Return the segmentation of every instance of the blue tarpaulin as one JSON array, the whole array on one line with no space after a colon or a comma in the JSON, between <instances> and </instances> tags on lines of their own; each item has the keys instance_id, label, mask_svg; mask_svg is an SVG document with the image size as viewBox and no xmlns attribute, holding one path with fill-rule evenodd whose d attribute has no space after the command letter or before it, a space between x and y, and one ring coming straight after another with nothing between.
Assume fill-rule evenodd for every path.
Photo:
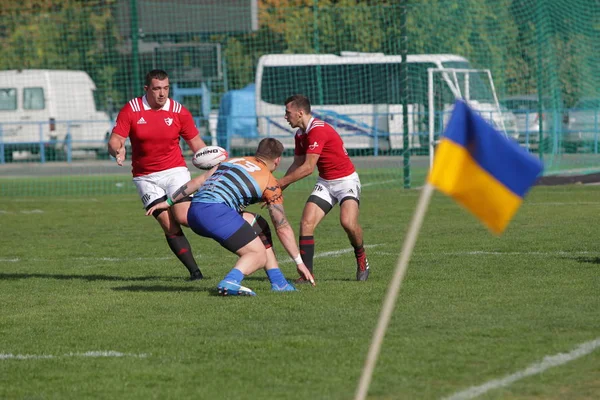
<instances>
[{"instance_id":1,"label":"blue tarpaulin","mask_svg":"<svg viewBox=\"0 0 600 400\"><path fill-rule=\"evenodd\" d=\"M217 127L217 139L219 146L227 148L228 138L236 137L249 138L255 138L258 136L257 127L257 121L255 103L255 84L250 84L242 89L229 91L224 94L220 103Z\"/></svg>"}]
</instances>

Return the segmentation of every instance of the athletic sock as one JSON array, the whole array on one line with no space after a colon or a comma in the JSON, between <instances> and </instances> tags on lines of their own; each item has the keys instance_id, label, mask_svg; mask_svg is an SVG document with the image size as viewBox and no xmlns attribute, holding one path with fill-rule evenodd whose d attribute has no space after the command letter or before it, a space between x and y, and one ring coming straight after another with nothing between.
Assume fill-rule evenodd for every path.
<instances>
[{"instance_id":1,"label":"athletic sock","mask_svg":"<svg viewBox=\"0 0 600 400\"><path fill-rule=\"evenodd\" d=\"M282 272L279 268L276 268L272 269L266 270L266 273L271 284L273 284L281 288L285 286L288 283L284 276Z\"/></svg>"},{"instance_id":2,"label":"athletic sock","mask_svg":"<svg viewBox=\"0 0 600 400\"><path fill-rule=\"evenodd\" d=\"M315 246L314 241L314 236L300 236L299 241L299 248L302 259L304 263L312 275L313 270L313 266L314 250Z\"/></svg>"},{"instance_id":3,"label":"athletic sock","mask_svg":"<svg viewBox=\"0 0 600 400\"><path fill-rule=\"evenodd\" d=\"M166 235L166 239L169 246L172 251L177 257L181 261L191 274L201 274L198 266L194 258L191 250L191 246L189 242L183 232L184 231L180 231L174 235Z\"/></svg>"},{"instance_id":4,"label":"athletic sock","mask_svg":"<svg viewBox=\"0 0 600 400\"><path fill-rule=\"evenodd\" d=\"M359 245L361 246L354 247L354 251L356 259L360 269L363 270L366 268L366 254L363 245Z\"/></svg>"},{"instance_id":5,"label":"athletic sock","mask_svg":"<svg viewBox=\"0 0 600 400\"><path fill-rule=\"evenodd\" d=\"M358 246L354 247L354 252L357 259L365 255L365 251L363 245Z\"/></svg>"},{"instance_id":6,"label":"athletic sock","mask_svg":"<svg viewBox=\"0 0 600 400\"><path fill-rule=\"evenodd\" d=\"M224 280L226 281L233 282L239 285L244 278L244 274L239 270L235 268L234 268L225 276Z\"/></svg>"}]
</instances>

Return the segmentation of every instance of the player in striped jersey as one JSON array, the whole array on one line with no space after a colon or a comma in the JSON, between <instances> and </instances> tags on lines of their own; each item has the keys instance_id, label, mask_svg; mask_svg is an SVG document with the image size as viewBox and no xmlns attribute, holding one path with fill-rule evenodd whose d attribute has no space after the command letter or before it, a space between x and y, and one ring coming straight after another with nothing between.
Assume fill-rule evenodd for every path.
<instances>
[{"instance_id":1,"label":"player in striped jersey","mask_svg":"<svg viewBox=\"0 0 600 400\"><path fill-rule=\"evenodd\" d=\"M279 268L271 246L261 240L253 228L242 216L244 208L251 204L262 202L266 204L277 235L289 255L296 262L298 271L302 277L314 285L314 279L303 262L296 244L293 230L286 218L283 206L283 198L280 187L272 173L279 165L283 149L281 142L272 138L265 138L260 143L254 156L229 159L204 174L193 179L175 192L172 198L155 205L146 212L148 216L154 211L168 209L171 204L197 191L193 198L188 214L189 227L199 235L212 238L230 251L237 254L239 258L234 267L218 285L218 292L223 295L256 295L252 290L241 285L244 277L264 267L273 291L292 291L296 289L287 281Z\"/></svg>"},{"instance_id":2,"label":"player in striped jersey","mask_svg":"<svg viewBox=\"0 0 600 400\"><path fill-rule=\"evenodd\" d=\"M145 76L145 95L131 100L120 110L108 144L108 151L115 158L118 165L122 166L126 156L125 142L128 137L131 143L131 150L133 181L136 186L143 205L146 210L170 196L183 184L191 178L180 148L180 137L184 139L194 153L206 145L200 136L190 112L179 103L169 98L169 79L167 73L161 70L152 70ZM190 244L183 232L181 225L187 226L187 213L191 199L187 197L179 200L172 209L156 211L153 215L164 231L170 249L189 271L191 280L202 279L202 274L193 256Z\"/></svg>"},{"instance_id":3,"label":"player in striped jersey","mask_svg":"<svg viewBox=\"0 0 600 400\"><path fill-rule=\"evenodd\" d=\"M363 232L358 220L361 185L359 177L347 153L340 135L328 124L312 116L310 100L305 96L297 94L285 100L285 118L292 128L298 128L295 134L295 145L294 160L283 178L278 181L283 189L295 182L312 174L316 166L319 174L316 184L304 207L300 230L300 249L302 257L309 270L313 272L314 242L314 232L318 224L336 204L340 203L340 222L347 235L354 250L357 265L356 280L365 282L369 275L370 268L363 245Z\"/></svg>"}]
</instances>

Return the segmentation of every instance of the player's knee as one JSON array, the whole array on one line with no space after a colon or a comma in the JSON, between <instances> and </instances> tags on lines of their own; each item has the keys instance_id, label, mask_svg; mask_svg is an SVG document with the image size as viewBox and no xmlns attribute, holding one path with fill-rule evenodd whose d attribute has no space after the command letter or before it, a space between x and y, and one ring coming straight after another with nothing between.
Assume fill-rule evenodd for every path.
<instances>
[{"instance_id":1,"label":"player's knee","mask_svg":"<svg viewBox=\"0 0 600 400\"><path fill-rule=\"evenodd\" d=\"M266 249L263 248L262 251L256 252L255 257L257 267L261 268L265 266L267 262L267 256Z\"/></svg>"}]
</instances>

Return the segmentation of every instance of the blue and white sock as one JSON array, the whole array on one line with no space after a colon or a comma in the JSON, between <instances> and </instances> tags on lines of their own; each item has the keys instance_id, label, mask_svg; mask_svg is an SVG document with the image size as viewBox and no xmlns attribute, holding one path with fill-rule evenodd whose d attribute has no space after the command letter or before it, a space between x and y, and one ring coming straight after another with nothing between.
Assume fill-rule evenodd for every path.
<instances>
[{"instance_id":1,"label":"blue and white sock","mask_svg":"<svg viewBox=\"0 0 600 400\"><path fill-rule=\"evenodd\" d=\"M234 268L225 276L224 280L236 283L236 284L240 284L241 282L244 278L244 274L239 270L235 268Z\"/></svg>"},{"instance_id":2,"label":"blue and white sock","mask_svg":"<svg viewBox=\"0 0 600 400\"><path fill-rule=\"evenodd\" d=\"M282 287L283 287L288 283L283 274L279 268L276 268L272 269L266 270L267 275L271 283L272 284L276 285L281 288Z\"/></svg>"}]
</instances>

